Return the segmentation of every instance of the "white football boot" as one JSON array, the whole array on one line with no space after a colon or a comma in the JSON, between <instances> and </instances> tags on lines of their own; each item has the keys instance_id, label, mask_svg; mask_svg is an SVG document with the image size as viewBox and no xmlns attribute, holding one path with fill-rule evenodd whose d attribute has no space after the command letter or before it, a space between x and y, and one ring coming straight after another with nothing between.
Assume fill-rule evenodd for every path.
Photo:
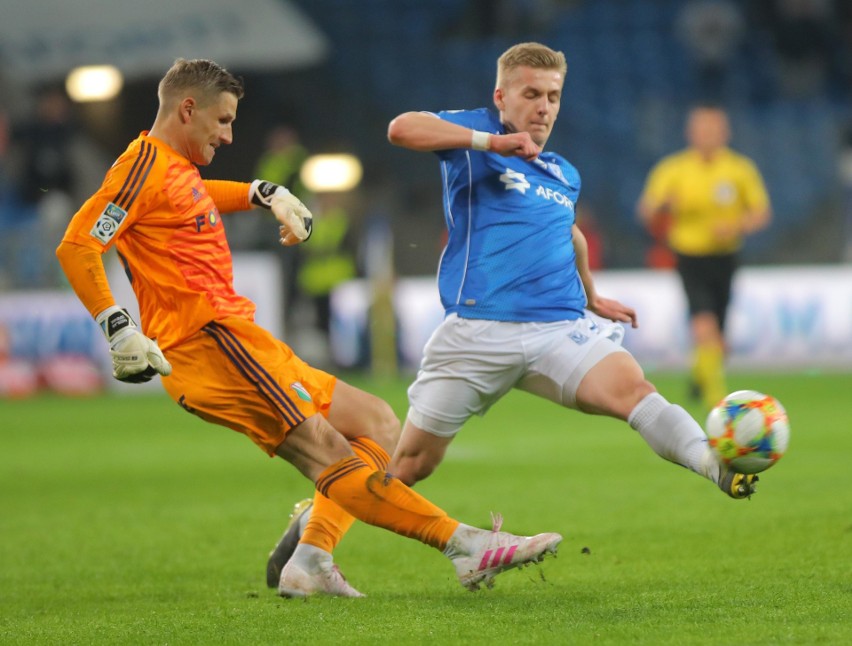
<instances>
[{"instance_id":1,"label":"white football boot","mask_svg":"<svg viewBox=\"0 0 852 646\"><path fill-rule=\"evenodd\" d=\"M278 588L278 594L283 597L290 598L302 598L317 594L331 596L357 598L366 596L348 584L337 565L333 562L331 554L311 545L299 544L281 572Z\"/></svg>"},{"instance_id":2,"label":"white football boot","mask_svg":"<svg viewBox=\"0 0 852 646\"><path fill-rule=\"evenodd\" d=\"M547 554L556 555L557 547L564 537L557 533L544 533L529 537L518 536L508 533L499 531L502 523L502 516L492 514L493 524L492 530L488 531L461 524L451 538L444 552L452 561L461 585L470 591L477 591L482 583L488 588L493 587L494 579L498 574L506 570L542 561Z\"/></svg>"}]
</instances>

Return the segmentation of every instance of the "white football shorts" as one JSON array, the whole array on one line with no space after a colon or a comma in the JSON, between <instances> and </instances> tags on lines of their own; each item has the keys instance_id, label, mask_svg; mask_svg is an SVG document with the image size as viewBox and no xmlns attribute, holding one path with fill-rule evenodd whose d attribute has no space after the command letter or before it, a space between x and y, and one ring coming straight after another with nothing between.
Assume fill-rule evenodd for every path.
<instances>
[{"instance_id":1,"label":"white football shorts","mask_svg":"<svg viewBox=\"0 0 852 646\"><path fill-rule=\"evenodd\" d=\"M427 342L416 380L408 389L409 405L408 418L420 429L442 437L453 437L471 416L485 414L489 408L512 388L518 388L570 408L575 408L577 387L590 369L609 354L626 351L621 345L625 329L617 323L599 324L588 318L544 323L528 322L509 322L461 318L453 314L443 320Z\"/></svg>"}]
</instances>

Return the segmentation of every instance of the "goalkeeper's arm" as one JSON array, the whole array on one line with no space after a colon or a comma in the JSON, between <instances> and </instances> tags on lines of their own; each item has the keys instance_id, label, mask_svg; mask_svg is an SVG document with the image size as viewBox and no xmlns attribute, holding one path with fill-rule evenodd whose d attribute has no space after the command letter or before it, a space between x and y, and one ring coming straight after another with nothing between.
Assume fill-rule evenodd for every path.
<instances>
[{"instance_id":1,"label":"goalkeeper's arm","mask_svg":"<svg viewBox=\"0 0 852 646\"><path fill-rule=\"evenodd\" d=\"M255 180L250 185L249 194L251 203L272 211L279 223L280 239L281 245L290 246L308 240L312 232L312 221L313 217L309 209L285 187L263 180Z\"/></svg>"},{"instance_id":2,"label":"goalkeeper's arm","mask_svg":"<svg viewBox=\"0 0 852 646\"><path fill-rule=\"evenodd\" d=\"M153 340L142 334L127 312L115 305L107 280L100 254L96 250L77 244L63 241L57 249L57 257L74 291L101 327L109 343L113 366L113 376L120 381L139 383L150 381L155 374L167 375L171 373L171 366Z\"/></svg>"}]
</instances>

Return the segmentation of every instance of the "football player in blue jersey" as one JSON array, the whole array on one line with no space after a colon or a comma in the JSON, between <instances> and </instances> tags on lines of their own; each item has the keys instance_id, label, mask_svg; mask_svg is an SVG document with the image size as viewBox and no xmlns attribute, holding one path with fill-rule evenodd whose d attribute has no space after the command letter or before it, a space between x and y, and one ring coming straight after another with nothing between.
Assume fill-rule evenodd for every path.
<instances>
[{"instance_id":1,"label":"football player in blue jersey","mask_svg":"<svg viewBox=\"0 0 852 646\"><path fill-rule=\"evenodd\" d=\"M388 471L409 485L428 477L441 462L452 439L472 415L482 415L512 388L524 390L569 408L628 421L658 455L708 478L734 499L751 496L757 477L732 472L718 462L700 425L682 407L672 404L656 391L633 356L621 346L623 324L638 325L634 310L597 293L589 266L587 241L575 222L575 207L582 187L578 170L561 156L544 149L559 113L567 65L564 54L537 43L520 43L500 56L492 109L405 113L392 120L387 133L391 143L414 151L434 152L440 162L447 240L438 271L439 294L447 315L426 345L417 378L409 389L409 412ZM341 537L352 521L342 512L338 514L316 497L300 504L268 564L272 576L285 563L296 542L321 529L325 536ZM587 310L612 323L599 324L584 314Z\"/></svg>"}]
</instances>

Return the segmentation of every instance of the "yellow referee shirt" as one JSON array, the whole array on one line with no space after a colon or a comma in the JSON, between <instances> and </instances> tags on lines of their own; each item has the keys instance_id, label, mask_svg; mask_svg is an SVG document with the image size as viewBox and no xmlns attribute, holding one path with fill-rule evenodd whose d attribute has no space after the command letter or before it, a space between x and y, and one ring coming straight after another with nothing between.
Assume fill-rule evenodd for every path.
<instances>
[{"instance_id":1,"label":"yellow referee shirt","mask_svg":"<svg viewBox=\"0 0 852 646\"><path fill-rule=\"evenodd\" d=\"M711 161L706 160L695 150L687 149L664 158L651 170L640 200L654 210L667 204L671 215L671 226L668 232L668 244L675 252L694 256L734 253L742 245L742 236L722 239L715 233L716 228L727 225L739 225L747 213L769 210L769 200L762 177L754 163L746 157L728 148L721 148Z\"/></svg>"}]
</instances>

